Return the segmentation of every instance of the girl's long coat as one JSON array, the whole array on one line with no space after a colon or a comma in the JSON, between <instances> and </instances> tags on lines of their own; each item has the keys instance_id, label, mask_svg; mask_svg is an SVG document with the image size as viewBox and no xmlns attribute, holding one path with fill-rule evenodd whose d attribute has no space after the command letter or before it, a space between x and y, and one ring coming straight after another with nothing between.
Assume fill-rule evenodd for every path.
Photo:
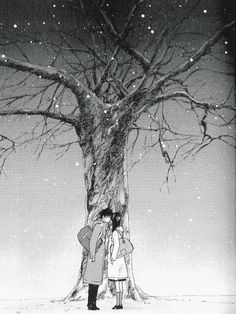
<instances>
[{"instance_id":1,"label":"girl's long coat","mask_svg":"<svg viewBox=\"0 0 236 314\"><path fill-rule=\"evenodd\" d=\"M92 284L101 285L103 280L104 269L105 257L105 243L106 229L106 225L102 220L98 220L94 222L92 235L90 241L90 251L89 251L87 263L83 279L84 283L88 284ZM103 240L102 244L96 254L95 251L96 245L101 236ZM93 263L90 259L94 257L95 257L95 261Z\"/></svg>"}]
</instances>

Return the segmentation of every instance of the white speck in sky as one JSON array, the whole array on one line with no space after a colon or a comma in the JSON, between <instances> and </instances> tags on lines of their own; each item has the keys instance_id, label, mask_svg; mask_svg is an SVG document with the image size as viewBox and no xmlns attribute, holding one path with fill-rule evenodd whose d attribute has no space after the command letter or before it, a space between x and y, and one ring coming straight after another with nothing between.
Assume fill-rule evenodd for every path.
<instances>
[{"instance_id":1,"label":"white speck in sky","mask_svg":"<svg viewBox=\"0 0 236 314\"><path fill-rule=\"evenodd\" d=\"M204 8L203 13L206 14L207 12L206 8L205 10Z\"/></svg>"},{"instance_id":2,"label":"white speck in sky","mask_svg":"<svg viewBox=\"0 0 236 314\"><path fill-rule=\"evenodd\" d=\"M141 18L145 18L145 14L141 14Z\"/></svg>"},{"instance_id":3,"label":"white speck in sky","mask_svg":"<svg viewBox=\"0 0 236 314\"><path fill-rule=\"evenodd\" d=\"M13 27L16 28L19 26L16 24L14 24Z\"/></svg>"},{"instance_id":4,"label":"white speck in sky","mask_svg":"<svg viewBox=\"0 0 236 314\"><path fill-rule=\"evenodd\" d=\"M79 166L79 162L77 160L75 163L76 166Z\"/></svg>"}]
</instances>

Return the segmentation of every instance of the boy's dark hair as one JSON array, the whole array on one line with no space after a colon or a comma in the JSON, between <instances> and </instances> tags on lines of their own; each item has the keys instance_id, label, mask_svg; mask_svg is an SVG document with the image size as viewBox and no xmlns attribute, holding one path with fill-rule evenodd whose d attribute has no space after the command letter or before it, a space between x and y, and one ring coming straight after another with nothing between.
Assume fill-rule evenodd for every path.
<instances>
[{"instance_id":1,"label":"boy's dark hair","mask_svg":"<svg viewBox=\"0 0 236 314\"><path fill-rule=\"evenodd\" d=\"M112 219L113 214L112 210L110 208L107 208L103 209L102 212L101 210L99 214L100 220L103 216L107 217L105 216L110 216Z\"/></svg>"}]
</instances>

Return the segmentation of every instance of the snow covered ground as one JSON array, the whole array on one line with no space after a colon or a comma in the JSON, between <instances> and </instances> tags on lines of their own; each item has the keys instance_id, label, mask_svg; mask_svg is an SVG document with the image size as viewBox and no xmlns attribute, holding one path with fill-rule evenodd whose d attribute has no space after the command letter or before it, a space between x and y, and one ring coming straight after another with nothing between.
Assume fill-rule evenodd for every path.
<instances>
[{"instance_id":1,"label":"snow covered ground","mask_svg":"<svg viewBox=\"0 0 236 314\"><path fill-rule=\"evenodd\" d=\"M152 300L149 304L144 304L130 300L124 300L124 308L122 313L134 313L163 314L236 314L236 296L162 296ZM71 314L84 313L88 313L86 306L86 301L65 303L61 301L56 301L52 299L39 299L35 300L0 300L0 314L37 314L41 313L46 314L63 314L67 313ZM100 312L109 313L114 313L113 307L115 300L114 298L106 298L97 302L97 304L100 308Z\"/></svg>"}]
</instances>

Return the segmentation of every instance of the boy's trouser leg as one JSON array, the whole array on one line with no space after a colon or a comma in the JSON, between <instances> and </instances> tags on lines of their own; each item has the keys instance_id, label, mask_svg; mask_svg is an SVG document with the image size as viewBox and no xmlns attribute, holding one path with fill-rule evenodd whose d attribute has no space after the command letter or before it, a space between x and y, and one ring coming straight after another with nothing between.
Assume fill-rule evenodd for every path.
<instances>
[{"instance_id":1,"label":"boy's trouser leg","mask_svg":"<svg viewBox=\"0 0 236 314\"><path fill-rule=\"evenodd\" d=\"M99 285L89 284L88 291L88 302L87 306L90 307L96 306L97 294Z\"/></svg>"},{"instance_id":2,"label":"boy's trouser leg","mask_svg":"<svg viewBox=\"0 0 236 314\"><path fill-rule=\"evenodd\" d=\"M95 307L96 306L97 296L99 286L97 285L93 285L93 298L92 303Z\"/></svg>"}]
</instances>

